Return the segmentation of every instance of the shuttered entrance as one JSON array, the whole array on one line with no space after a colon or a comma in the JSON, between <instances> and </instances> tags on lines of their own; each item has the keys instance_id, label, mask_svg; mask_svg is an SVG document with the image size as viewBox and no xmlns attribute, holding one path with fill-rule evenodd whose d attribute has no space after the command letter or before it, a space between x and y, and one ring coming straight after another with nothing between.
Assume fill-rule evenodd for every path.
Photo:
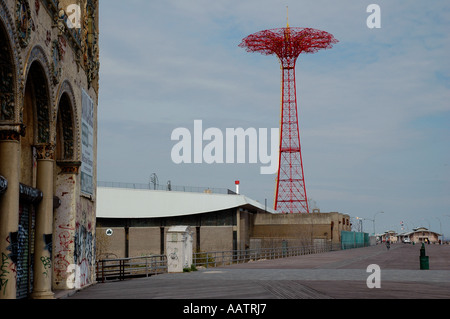
<instances>
[{"instance_id":1,"label":"shuttered entrance","mask_svg":"<svg viewBox=\"0 0 450 319\"><path fill-rule=\"evenodd\" d=\"M33 270L35 229L36 213L36 206L42 199L42 192L31 187L21 184L20 187L19 223L18 234L12 234L11 242L15 243L16 283L16 299L22 299L26 298L31 294L33 286Z\"/></svg>"},{"instance_id":2,"label":"shuttered entrance","mask_svg":"<svg viewBox=\"0 0 450 319\"><path fill-rule=\"evenodd\" d=\"M32 291L33 283L33 266L35 222L35 209L33 205L29 203L24 202L20 204L19 213L19 228L17 242L18 240L17 263L16 262L17 279L16 283L17 287L16 299L22 299L27 298Z\"/></svg>"}]
</instances>

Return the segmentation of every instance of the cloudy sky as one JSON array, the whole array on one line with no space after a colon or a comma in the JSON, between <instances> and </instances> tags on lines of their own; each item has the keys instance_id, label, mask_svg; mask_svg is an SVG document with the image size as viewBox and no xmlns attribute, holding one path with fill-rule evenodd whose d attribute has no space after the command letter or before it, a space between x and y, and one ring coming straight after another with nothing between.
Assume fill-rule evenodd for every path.
<instances>
[{"instance_id":1,"label":"cloudy sky","mask_svg":"<svg viewBox=\"0 0 450 319\"><path fill-rule=\"evenodd\" d=\"M388 229L400 231L402 220L406 229L421 226L429 227L450 237L450 33L450 5L449 1L385 0L303 0L164 0L109 0L100 2L101 87L99 101L98 180L148 184L151 173L156 173L161 184L213 187L234 188L234 181L240 179L242 193L262 203L273 205L276 175L260 175L261 164L174 164L170 152L177 142L170 139L176 128L185 128L194 133L194 120L202 120L203 129L216 128L225 132L226 128L278 128L280 113L280 66L276 57L250 53L238 47L243 38L254 32L286 26L286 6L289 6L289 23L291 27L310 27L330 32L340 41L333 49L300 56L296 69L303 162L308 196L322 212L336 211L370 219L376 214L377 233ZM377 3L381 9L381 28L367 28L367 6ZM364 231L373 231L372 221L364 221Z\"/></svg>"}]
</instances>

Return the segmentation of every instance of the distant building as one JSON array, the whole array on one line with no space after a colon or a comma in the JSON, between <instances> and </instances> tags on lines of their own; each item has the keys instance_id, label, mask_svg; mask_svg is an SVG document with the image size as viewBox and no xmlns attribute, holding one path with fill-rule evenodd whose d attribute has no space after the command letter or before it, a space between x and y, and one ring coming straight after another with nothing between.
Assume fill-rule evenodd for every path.
<instances>
[{"instance_id":1,"label":"distant building","mask_svg":"<svg viewBox=\"0 0 450 319\"><path fill-rule=\"evenodd\" d=\"M172 226L190 226L195 230L193 247L194 251L214 251L243 249L250 244L250 231L254 216L265 211L267 207L245 196L241 195L222 193L213 193L211 189L204 189L204 192L191 192L139 189L99 187L97 191L97 259L113 256L119 258L155 254L165 254L165 238L168 229ZM274 213L272 209L267 208L268 211Z\"/></svg>"},{"instance_id":2,"label":"distant building","mask_svg":"<svg viewBox=\"0 0 450 319\"><path fill-rule=\"evenodd\" d=\"M0 254L1 258L0 283L0 299L43 298L53 298L56 290L73 289L72 274L76 269L80 287L88 285L94 281L95 213L98 76L99 71L98 48L98 0L0 0Z\"/></svg>"},{"instance_id":3,"label":"distant building","mask_svg":"<svg viewBox=\"0 0 450 319\"><path fill-rule=\"evenodd\" d=\"M290 247L315 243L340 243L340 230L350 230L349 216L335 213L291 214L279 214L262 204L243 195L237 195L230 191L219 193L207 188L200 192L166 191L160 190L99 187L97 191L97 259L132 257L155 254L165 254L165 241L167 230L172 226L190 226L194 231L193 251L226 251L265 247L280 247L284 244Z\"/></svg>"},{"instance_id":4,"label":"distant building","mask_svg":"<svg viewBox=\"0 0 450 319\"><path fill-rule=\"evenodd\" d=\"M387 240L391 243L396 243L398 240L398 236L397 232L393 231L394 230L390 230L378 235L377 236L379 242L386 242Z\"/></svg>"},{"instance_id":5,"label":"distant building","mask_svg":"<svg viewBox=\"0 0 450 319\"><path fill-rule=\"evenodd\" d=\"M424 227L418 227L409 232L402 233L398 235L399 241L403 242L418 243L438 243L439 241L439 237L443 235L432 231L431 231Z\"/></svg>"},{"instance_id":6,"label":"distant building","mask_svg":"<svg viewBox=\"0 0 450 319\"><path fill-rule=\"evenodd\" d=\"M255 217L252 233L252 247L275 247L283 245L289 245L290 247L311 245L316 244L331 244L335 247L341 248L341 235L343 231L351 232L350 216L336 212L323 213L317 210L309 214L269 214L267 213L259 214Z\"/></svg>"}]
</instances>

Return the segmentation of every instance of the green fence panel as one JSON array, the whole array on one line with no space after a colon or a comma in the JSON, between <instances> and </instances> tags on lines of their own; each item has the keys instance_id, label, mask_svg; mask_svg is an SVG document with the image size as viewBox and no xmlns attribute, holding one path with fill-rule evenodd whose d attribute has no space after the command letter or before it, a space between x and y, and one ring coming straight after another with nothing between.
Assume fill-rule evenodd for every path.
<instances>
[{"instance_id":1,"label":"green fence panel","mask_svg":"<svg viewBox=\"0 0 450 319\"><path fill-rule=\"evenodd\" d=\"M365 247L369 246L370 243L369 234L365 233L357 232L341 231L341 247L343 250L348 249L358 248Z\"/></svg>"},{"instance_id":2,"label":"green fence panel","mask_svg":"<svg viewBox=\"0 0 450 319\"><path fill-rule=\"evenodd\" d=\"M366 247L370 246L370 237L368 233L364 233L364 247Z\"/></svg>"}]
</instances>

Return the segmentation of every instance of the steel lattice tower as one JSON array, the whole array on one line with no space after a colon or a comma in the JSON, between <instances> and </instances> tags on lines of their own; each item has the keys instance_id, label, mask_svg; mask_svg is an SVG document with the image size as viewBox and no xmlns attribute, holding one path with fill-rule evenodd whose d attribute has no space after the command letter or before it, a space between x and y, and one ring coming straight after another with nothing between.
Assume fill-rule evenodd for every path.
<instances>
[{"instance_id":1,"label":"steel lattice tower","mask_svg":"<svg viewBox=\"0 0 450 319\"><path fill-rule=\"evenodd\" d=\"M314 53L321 49L328 49L338 42L332 35L326 32L310 28L291 28L288 23L286 28L282 28L260 31L245 38L239 46L250 52L259 52L265 55L271 55L276 54L280 60L282 72L282 89L280 135L279 167L276 185L274 209L282 213L309 213L301 152L300 133L298 121L295 69L297 59L301 53Z\"/></svg>"}]
</instances>

